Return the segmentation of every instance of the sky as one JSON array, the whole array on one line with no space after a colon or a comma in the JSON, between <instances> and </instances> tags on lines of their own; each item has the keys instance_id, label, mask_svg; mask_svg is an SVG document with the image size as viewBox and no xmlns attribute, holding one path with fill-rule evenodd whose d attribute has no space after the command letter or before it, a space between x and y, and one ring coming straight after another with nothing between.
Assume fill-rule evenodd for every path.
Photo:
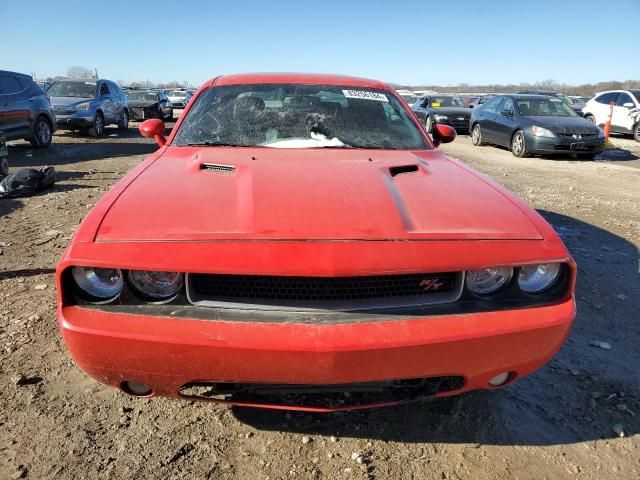
<instances>
[{"instance_id":1,"label":"sky","mask_svg":"<svg viewBox=\"0 0 640 480\"><path fill-rule=\"evenodd\" d=\"M111 80L164 82L187 81L194 86L220 74L268 71L288 71L349 74L409 85L508 84L552 79L562 83L577 84L613 80L640 80L640 0L548 0L364 1L333 0L263 1L114 1L103 2L68 0L61 2L34 0L27 2L0 0L0 69L36 74L40 78L63 74L71 66L97 67L100 76Z\"/></svg>"}]
</instances>

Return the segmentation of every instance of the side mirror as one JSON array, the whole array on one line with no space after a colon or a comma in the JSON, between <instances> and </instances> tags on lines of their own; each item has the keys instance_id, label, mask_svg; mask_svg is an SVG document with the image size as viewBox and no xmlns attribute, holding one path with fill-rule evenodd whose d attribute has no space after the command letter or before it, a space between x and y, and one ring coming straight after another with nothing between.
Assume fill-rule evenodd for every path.
<instances>
[{"instance_id":1,"label":"side mirror","mask_svg":"<svg viewBox=\"0 0 640 480\"><path fill-rule=\"evenodd\" d=\"M507 117L511 117L513 116L513 112L510 110L502 110L501 113L501 115Z\"/></svg>"},{"instance_id":2,"label":"side mirror","mask_svg":"<svg viewBox=\"0 0 640 480\"><path fill-rule=\"evenodd\" d=\"M631 102L627 102L623 104L623 107L629 108L633 108L636 106Z\"/></svg>"},{"instance_id":3,"label":"side mirror","mask_svg":"<svg viewBox=\"0 0 640 480\"><path fill-rule=\"evenodd\" d=\"M165 126L163 121L159 119L150 119L145 121L140 125L139 130L142 135L147 138L154 138L158 145L162 147L166 144L166 139L164 135Z\"/></svg>"},{"instance_id":4,"label":"side mirror","mask_svg":"<svg viewBox=\"0 0 640 480\"><path fill-rule=\"evenodd\" d=\"M453 141L456 137L456 132L454 128L450 126L446 125L439 124L435 124L432 132L432 136L435 146L438 146L442 143L449 143Z\"/></svg>"}]
</instances>

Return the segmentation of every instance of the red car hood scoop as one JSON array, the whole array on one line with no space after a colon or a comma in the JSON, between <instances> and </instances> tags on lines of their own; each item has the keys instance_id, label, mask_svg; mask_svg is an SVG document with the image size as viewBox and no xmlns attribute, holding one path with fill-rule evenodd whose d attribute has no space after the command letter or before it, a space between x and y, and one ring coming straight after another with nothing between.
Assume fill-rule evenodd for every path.
<instances>
[{"instance_id":1,"label":"red car hood scoop","mask_svg":"<svg viewBox=\"0 0 640 480\"><path fill-rule=\"evenodd\" d=\"M97 233L96 241L195 241L218 240L448 240L478 239L542 239L541 235L527 215L496 186L448 159L439 152L379 151L361 150L206 148L169 147L165 153L128 186L108 211Z\"/></svg>"}]
</instances>

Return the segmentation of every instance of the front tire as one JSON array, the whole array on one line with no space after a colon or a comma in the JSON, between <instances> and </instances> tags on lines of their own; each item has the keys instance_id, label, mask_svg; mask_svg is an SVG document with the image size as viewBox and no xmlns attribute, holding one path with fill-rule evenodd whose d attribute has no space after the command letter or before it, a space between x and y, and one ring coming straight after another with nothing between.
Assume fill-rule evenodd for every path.
<instances>
[{"instance_id":1,"label":"front tire","mask_svg":"<svg viewBox=\"0 0 640 480\"><path fill-rule=\"evenodd\" d=\"M595 125L596 125L596 121L594 116L592 115L588 115L584 117L584 118L589 121Z\"/></svg>"},{"instance_id":2,"label":"front tire","mask_svg":"<svg viewBox=\"0 0 640 480\"><path fill-rule=\"evenodd\" d=\"M483 138L482 135L481 128L479 124L475 124L471 132L472 144L476 146L481 146L485 145L485 143L482 138Z\"/></svg>"},{"instance_id":3,"label":"front tire","mask_svg":"<svg viewBox=\"0 0 640 480\"><path fill-rule=\"evenodd\" d=\"M528 156L526 145L526 141L524 133L522 130L517 130L513 136L511 142L511 151L514 156L519 158L523 158Z\"/></svg>"},{"instance_id":4,"label":"front tire","mask_svg":"<svg viewBox=\"0 0 640 480\"><path fill-rule=\"evenodd\" d=\"M634 130L634 139L638 142L640 142L640 122L638 122L635 127Z\"/></svg>"},{"instance_id":5,"label":"front tire","mask_svg":"<svg viewBox=\"0 0 640 480\"><path fill-rule=\"evenodd\" d=\"M129 127L129 116L127 110L123 110L121 117L118 122L118 129L126 131Z\"/></svg>"},{"instance_id":6,"label":"front tire","mask_svg":"<svg viewBox=\"0 0 640 480\"><path fill-rule=\"evenodd\" d=\"M430 116L427 116L425 120L425 128L427 132L427 133L432 134L433 130L433 121Z\"/></svg>"},{"instance_id":7,"label":"front tire","mask_svg":"<svg viewBox=\"0 0 640 480\"><path fill-rule=\"evenodd\" d=\"M94 119L94 125L89 130L89 136L100 137L104 135L104 118L102 112L97 112Z\"/></svg>"},{"instance_id":8,"label":"front tire","mask_svg":"<svg viewBox=\"0 0 640 480\"><path fill-rule=\"evenodd\" d=\"M43 116L39 116L36 120L34 126L34 136L28 140L34 148L44 148L50 145L52 140L52 127L48 119Z\"/></svg>"}]
</instances>

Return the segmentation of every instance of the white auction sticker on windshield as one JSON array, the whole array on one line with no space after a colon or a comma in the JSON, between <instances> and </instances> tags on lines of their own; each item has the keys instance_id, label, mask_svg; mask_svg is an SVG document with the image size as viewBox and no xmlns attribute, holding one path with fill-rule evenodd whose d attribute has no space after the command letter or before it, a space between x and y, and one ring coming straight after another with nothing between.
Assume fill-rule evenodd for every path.
<instances>
[{"instance_id":1,"label":"white auction sticker on windshield","mask_svg":"<svg viewBox=\"0 0 640 480\"><path fill-rule=\"evenodd\" d=\"M359 99L371 100L384 102L388 102L388 98L384 94L376 92L356 90L341 90L346 98Z\"/></svg>"}]
</instances>

